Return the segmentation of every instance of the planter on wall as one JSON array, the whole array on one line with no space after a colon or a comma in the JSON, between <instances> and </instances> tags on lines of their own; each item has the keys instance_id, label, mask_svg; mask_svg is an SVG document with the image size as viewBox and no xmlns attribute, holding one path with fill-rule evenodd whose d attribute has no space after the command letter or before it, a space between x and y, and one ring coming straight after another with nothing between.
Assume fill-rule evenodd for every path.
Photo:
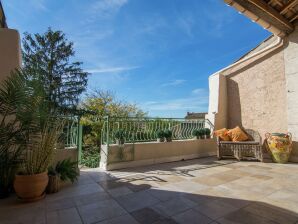
<instances>
[{"instance_id":1,"label":"planter on wall","mask_svg":"<svg viewBox=\"0 0 298 224\"><path fill-rule=\"evenodd\" d=\"M279 163L284 163L288 162L292 148L292 135L289 133L286 134L282 133L267 133L266 136L267 143L269 148L271 152L273 161Z\"/></svg>"},{"instance_id":2,"label":"planter on wall","mask_svg":"<svg viewBox=\"0 0 298 224\"><path fill-rule=\"evenodd\" d=\"M15 175L14 188L17 195L22 201L29 202L38 200L44 198L45 194L46 186L47 188L49 178L47 172L43 172L43 173L31 175Z\"/></svg>"}]
</instances>

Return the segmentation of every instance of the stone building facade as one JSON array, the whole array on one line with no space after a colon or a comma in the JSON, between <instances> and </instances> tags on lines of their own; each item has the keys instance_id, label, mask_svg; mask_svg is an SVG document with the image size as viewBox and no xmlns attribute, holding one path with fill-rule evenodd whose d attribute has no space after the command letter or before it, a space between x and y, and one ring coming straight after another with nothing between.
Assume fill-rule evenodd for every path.
<instances>
[{"instance_id":1,"label":"stone building facade","mask_svg":"<svg viewBox=\"0 0 298 224\"><path fill-rule=\"evenodd\" d=\"M272 36L263 42L257 47L244 56L238 61L231 65L217 72L209 77L209 87L210 91L209 102L209 110L206 117L213 121L216 129L225 127L232 128L238 125L245 128L257 130L264 139L266 132L291 132L293 136L294 149L291 157L291 161L298 162L298 64L298 27L297 25L295 31L285 38L280 38L276 36Z\"/></svg>"}]
</instances>

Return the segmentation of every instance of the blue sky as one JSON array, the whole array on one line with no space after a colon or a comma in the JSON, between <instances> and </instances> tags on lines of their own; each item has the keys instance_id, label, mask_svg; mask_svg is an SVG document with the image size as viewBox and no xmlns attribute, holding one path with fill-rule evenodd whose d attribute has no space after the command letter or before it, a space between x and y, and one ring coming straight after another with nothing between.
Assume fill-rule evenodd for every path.
<instances>
[{"instance_id":1,"label":"blue sky","mask_svg":"<svg viewBox=\"0 0 298 224\"><path fill-rule=\"evenodd\" d=\"M226 5L220 0L83 0L2 0L6 14L8 27L18 29L21 34L26 31L30 33L45 32L48 26L66 33L68 39L74 42L74 46L76 53L76 60L82 61L84 69L93 74L89 76L88 91L95 89L113 90L119 99L136 104L152 116L169 117L184 117L187 111L196 112L203 112L208 110L208 76L231 63L270 35L267 31Z\"/></svg>"}]
</instances>

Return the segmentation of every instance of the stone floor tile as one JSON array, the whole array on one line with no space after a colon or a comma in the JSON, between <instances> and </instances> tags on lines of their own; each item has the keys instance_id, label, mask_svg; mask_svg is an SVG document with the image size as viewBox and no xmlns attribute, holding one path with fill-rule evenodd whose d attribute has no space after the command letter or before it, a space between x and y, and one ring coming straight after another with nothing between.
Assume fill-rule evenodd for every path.
<instances>
[{"instance_id":1,"label":"stone floor tile","mask_svg":"<svg viewBox=\"0 0 298 224\"><path fill-rule=\"evenodd\" d=\"M153 223L154 224L178 224L176 221L171 218L164 218L166 219L159 220Z\"/></svg>"},{"instance_id":2,"label":"stone floor tile","mask_svg":"<svg viewBox=\"0 0 298 224\"><path fill-rule=\"evenodd\" d=\"M163 217L153 223L178 223L180 215L182 220L196 220L191 218L200 214L211 219L217 218L216 223L285 223L291 223L296 222L298 203L298 164L288 164L264 163L230 160L217 161L215 157L205 158L140 167L106 172L99 169L82 169L78 182L62 187L59 193L47 195L46 199L33 203L20 203L13 194L10 198L0 200L0 224L33 223L69 223L67 219L71 220L70 223L118 223L140 223L127 213L142 214L138 217ZM149 211L155 210L151 215ZM178 220L172 219L174 215Z\"/></svg>"},{"instance_id":3,"label":"stone floor tile","mask_svg":"<svg viewBox=\"0 0 298 224\"><path fill-rule=\"evenodd\" d=\"M47 201L46 203L46 207L47 211L52 211L66 209L70 208L75 207L75 203L73 198L61 198L63 199L51 200Z\"/></svg>"},{"instance_id":4,"label":"stone floor tile","mask_svg":"<svg viewBox=\"0 0 298 224\"><path fill-rule=\"evenodd\" d=\"M192 209L186 211L173 216L172 218L177 222L183 224L187 223L188 224L207 224L211 222L212 222L212 220L206 216L200 213L199 212Z\"/></svg>"},{"instance_id":5,"label":"stone floor tile","mask_svg":"<svg viewBox=\"0 0 298 224\"><path fill-rule=\"evenodd\" d=\"M54 224L63 224L68 223L75 224L79 224L83 223L80 217L76 208L67 208L69 209L65 209L53 211L47 213L47 223Z\"/></svg>"},{"instance_id":6,"label":"stone floor tile","mask_svg":"<svg viewBox=\"0 0 298 224\"><path fill-rule=\"evenodd\" d=\"M217 197L206 195L204 191L204 190L201 191L205 194L192 193L191 194L187 193L184 194L183 197L187 198L187 199L192 201L196 203L198 205L200 205L211 202L212 201L217 200Z\"/></svg>"},{"instance_id":7,"label":"stone floor tile","mask_svg":"<svg viewBox=\"0 0 298 224\"><path fill-rule=\"evenodd\" d=\"M131 214L139 223L146 224L151 224L158 221L163 219L167 217L162 216L161 214L150 208L146 207L147 208L142 208L142 209L131 212Z\"/></svg>"},{"instance_id":8,"label":"stone floor tile","mask_svg":"<svg viewBox=\"0 0 298 224\"><path fill-rule=\"evenodd\" d=\"M79 212L83 220L83 222L87 224L101 221L123 215L127 213L115 200L111 199L103 201L94 203L81 206L78 207Z\"/></svg>"},{"instance_id":9,"label":"stone floor tile","mask_svg":"<svg viewBox=\"0 0 298 224\"><path fill-rule=\"evenodd\" d=\"M223 217L217 220L216 221L221 224L276 224L276 222L274 222L263 217L255 215L251 213L240 209L234 212L230 213Z\"/></svg>"},{"instance_id":10,"label":"stone floor tile","mask_svg":"<svg viewBox=\"0 0 298 224\"><path fill-rule=\"evenodd\" d=\"M153 188L146 191L147 192L154 197L160 200L161 201L167 201L174 198L180 197L184 195L184 192L170 191L165 190L161 189L155 189Z\"/></svg>"},{"instance_id":11,"label":"stone floor tile","mask_svg":"<svg viewBox=\"0 0 298 224\"><path fill-rule=\"evenodd\" d=\"M194 181L188 180L186 181L175 183L172 184L174 188L178 191L183 192L187 192L189 193L204 189L208 188L208 186L204 185Z\"/></svg>"},{"instance_id":12,"label":"stone floor tile","mask_svg":"<svg viewBox=\"0 0 298 224\"><path fill-rule=\"evenodd\" d=\"M298 214L293 212L290 212L284 209L278 207L263 203L251 203L250 205L246 206L243 210L262 217L280 224L290 224L298 222Z\"/></svg>"},{"instance_id":13,"label":"stone floor tile","mask_svg":"<svg viewBox=\"0 0 298 224\"><path fill-rule=\"evenodd\" d=\"M196 182L202 185L209 186L215 186L220 185L226 183L226 181L215 177L213 177L210 175L202 177L200 177L195 179L194 182Z\"/></svg>"},{"instance_id":14,"label":"stone floor tile","mask_svg":"<svg viewBox=\"0 0 298 224\"><path fill-rule=\"evenodd\" d=\"M217 201L212 201L209 203L204 204L196 207L194 209L199 212L205 215L214 220L215 220L228 214L232 212L237 210L239 208L236 208L233 206L223 201L215 200Z\"/></svg>"},{"instance_id":15,"label":"stone floor tile","mask_svg":"<svg viewBox=\"0 0 298 224\"><path fill-rule=\"evenodd\" d=\"M96 224L139 224L131 215L127 214L125 215L120 216L110 219L99 222L96 222Z\"/></svg>"},{"instance_id":16,"label":"stone floor tile","mask_svg":"<svg viewBox=\"0 0 298 224\"><path fill-rule=\"evenodd\" d=\"M127 187L123 186L124 187L121 187L110 189L107 191L112 197L117 197L125 195L132 193L134 192L132 191Z\"/></svg>"},{"instance_id":17,"label":"stone floor tile","mask_svg":"<svg viewBox=\"0 0 298 224\"><path fill-rule=\"evenodd\" d=\"M126 182L119 180L109 180L105 181L98 182L98 183L102 188L106 190L110 190L116 188L127 186L127 182Z\"/></svg>"},{"instance_id":18,"label":"stone floor tile","mask_svg":"<svg viewBox=\"0 0 298 224\"><path fill-rule=\"evenodd\" d=\"M83 195L79 195L79 196L73 198L74 202L76 205L77 206L85 205L87 204L91 204L97 202L104 201L102 200L107 200L111 198L109 194L105 192L97 192L95 193L87 194Z\"/></svg>"},{"instance_id":19,"label":"stone floor tile","mask_svg":"<svg viewBox=\"0 0 298 224\"><path fill-rule=\"evenodd\" d=\"M115 198L116 201L124 208L129 212L130 212L144 208L155 204L159 202L160 201L149 194L149 193L145 191L141 191L136 193L130 194Z\"/></svg>"},{"instance_id":20,"label":"stone floor tile","mask_svg":"<svg viewBox=\"0 0 298 224\"><path fill-rule=\"evenodd\" d=\"M158 212L167 216L171 216L180 212L186 211L187 210L191 208L196 206L197 204L192 201L187 199L188 198L181 197L177 197L179 198L174 198L168 201L162 202L159 203L151 207L154 209Z\"/></svg>"}]
</instances>

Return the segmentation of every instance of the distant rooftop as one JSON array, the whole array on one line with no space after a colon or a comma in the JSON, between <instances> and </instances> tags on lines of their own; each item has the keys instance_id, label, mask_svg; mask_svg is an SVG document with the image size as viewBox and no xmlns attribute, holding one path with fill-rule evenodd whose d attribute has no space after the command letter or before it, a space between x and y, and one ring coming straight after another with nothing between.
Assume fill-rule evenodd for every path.
<instances>
[{"instance_id":1,"label":"distant rooftop","mask_svg":"<svg viewBox=\"0 0 298 224\"><path fill-rule=\"evenodd\" d=\"M186 114L185 119L205 119L205 114L206 116L207 112L187 112L187 116Z\"/></svg>"}]
</instances>

